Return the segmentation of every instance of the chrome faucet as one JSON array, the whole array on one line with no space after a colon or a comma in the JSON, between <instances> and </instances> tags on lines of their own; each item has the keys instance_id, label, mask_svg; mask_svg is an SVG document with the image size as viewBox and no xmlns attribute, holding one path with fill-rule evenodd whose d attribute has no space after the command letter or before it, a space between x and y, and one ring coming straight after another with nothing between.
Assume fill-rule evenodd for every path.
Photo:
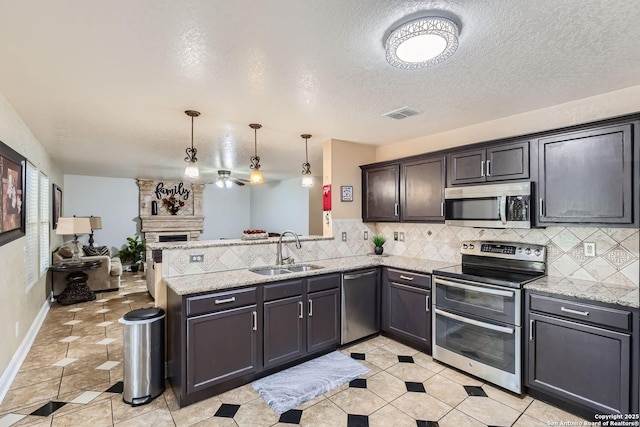
<instances>
[{"instance_id":1,"label":"chrome faucet","mask_svg":"<svg viewBox=\"0 0 640 427\"><path fill-rule=\"evenodd\" d=\"M301 243L300 245L299 236L295 232L290 230L285 230L287 231L282 232L279 238L277 248L277 253L276 255L277 259L276 261L278 265L291 264L294 262L292 256L290 256L283 258L282 253L282 239L285 234L290 234L294 236L296 240L296 248L299 249L301 248Z\"/></svg>"}]
</instances>

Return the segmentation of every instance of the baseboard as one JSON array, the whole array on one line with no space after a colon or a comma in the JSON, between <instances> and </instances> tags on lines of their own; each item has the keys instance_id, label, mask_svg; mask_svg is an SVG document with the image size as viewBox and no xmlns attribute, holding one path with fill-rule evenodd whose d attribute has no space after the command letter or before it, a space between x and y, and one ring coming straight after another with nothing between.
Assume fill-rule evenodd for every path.
<instances>
[{"instance_id":1,"label":"baseboard","mask_svg":"<svg viewBox=\"0 0 640 427\"><path fill-rule=\"evenodd\" d=\"M19 371L21 365L25 359L45 319L50 307L49 299L44 301L43 306L34 320L28 332L17 350L14 354L7 368L0 379L0 404L3 401L15 377Z\"/></svg>"}]
</instances>

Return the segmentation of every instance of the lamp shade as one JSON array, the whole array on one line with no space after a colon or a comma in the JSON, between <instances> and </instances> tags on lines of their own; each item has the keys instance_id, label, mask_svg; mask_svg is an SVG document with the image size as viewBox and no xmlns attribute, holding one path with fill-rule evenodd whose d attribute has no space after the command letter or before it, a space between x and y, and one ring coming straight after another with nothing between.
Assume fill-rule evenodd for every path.
<instances>
[{"instance_id":1,"label":"lamp shade","mask_svg":"<svg viewBox=\"0 0 640 427\"><path fill-rule=\"evenodd\" d=\"M90 219L90 225L92 230L97 230L102 229L102 226L101 217L92 216L88 218Z\"/></svg>"},{"instance_id":2,"label":"lamp shade","mask_svg":"<svg viewBox=\"0 0 640 427\"><path fill-rule=\"evenodd\" d=\"M91 234L91 225L90 218L86 217L60 217L58 221L58 225L56 229L56 235L68 235Z\"/></svg>"}]
</instances>

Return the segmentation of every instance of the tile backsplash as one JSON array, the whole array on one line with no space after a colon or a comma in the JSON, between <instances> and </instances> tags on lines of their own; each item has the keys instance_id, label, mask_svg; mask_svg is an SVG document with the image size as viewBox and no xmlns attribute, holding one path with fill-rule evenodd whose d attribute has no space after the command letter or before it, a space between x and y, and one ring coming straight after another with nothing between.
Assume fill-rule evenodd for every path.
<instances>
[{"instance_id":1,"label":"tile backsplash","mask_svg":"<svg viewBox=\"0 0 640 427\"><path fill-rule=\"evenodd\" d=\"M373 247L370 240L373 235L382 235L388 239L383 249L388 254L455 263L460 263L460 245L463 240L486 240L509 241L547 245L548 275L604 282L614 284L639 286L640 245L639 240L639 230L630 228L558 227L523 230L515 229L485 229L449 226L441 224L377 223L364 223L359 219L333 220L334 239L304 241L299 251L292 242L286 244L287 251L292 254L297 262L305 262L349 256L363 255L373 252ZM254 244L227 246L216 246L194 249L172 249L163 251L163 276L168 277L180 275L273 265L276 259L276 244L272 241L261 244ZM596 247L596 257L584 257L583 242L594 242ZM189 257L193 254L204 254L204 262L190 264ZM393 240L393 232L404 233L404 242ZM346 232L346 241L342 241L342 232ZM364 240L364 231L368 233L369 240Z\"/></svg>"}]
</instances>

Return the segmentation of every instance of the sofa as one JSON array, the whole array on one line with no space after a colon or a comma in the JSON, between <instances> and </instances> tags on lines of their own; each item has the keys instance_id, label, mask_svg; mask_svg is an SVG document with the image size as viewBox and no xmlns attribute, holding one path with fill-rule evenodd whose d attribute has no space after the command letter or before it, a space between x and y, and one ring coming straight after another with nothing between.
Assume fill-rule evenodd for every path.
<instances>
[{"instance_id":1,"label":"sofa","mask_svg":"<svg viewBox=\"0 0 640 427\"><path fill-rule=\"evenodd\" d=\"M104 291L117 290L120 285L120 281L123 269L120 258L111 256L109 249L105 247L95 247L83 246L78 242L80 259L85 261L92 260L98 260L102 261L101 267L94 269L85 271L88 275L87 283L90 289L95 292ZM66 262L70 262L73 254L73 241L68 241L54 251L52 255L52 264L57 264ZM52 290L55 296L61 293L66 285L66 274L58 272L59 273L52 273Z\"/></svg>"}]
</instances>

